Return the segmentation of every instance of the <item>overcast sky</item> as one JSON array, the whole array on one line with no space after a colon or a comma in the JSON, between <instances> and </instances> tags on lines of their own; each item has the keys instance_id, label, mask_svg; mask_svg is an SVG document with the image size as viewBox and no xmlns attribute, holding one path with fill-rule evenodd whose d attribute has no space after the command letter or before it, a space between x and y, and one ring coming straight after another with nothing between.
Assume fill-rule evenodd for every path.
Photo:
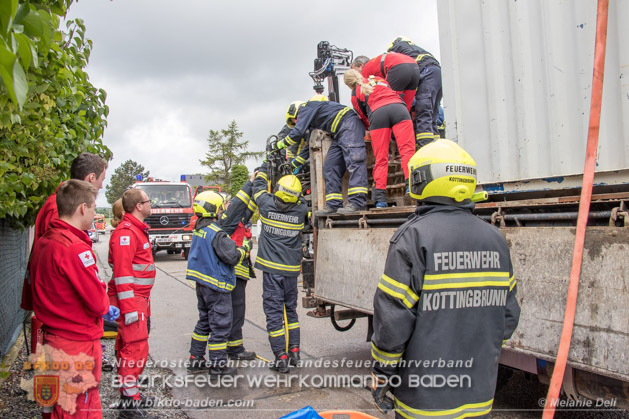
<instances>
[{"instance_id":1,"label":"overcast sky","mask_svg":"<svg viewBox=\"0 0 629 419\"><path fill-rule=\"evenodd\" d=\"M293 1L127 0L80 0L71 6L67 18L81 18L85 21L87 37L94 42L87 73L93 85L106 91L110 112L103 142L115 153L107 172L106 184L116 168L128 159L138 161L157 178L178 181L181 174L207 173L200 161L208 150L207 137L210 129L221 130L232 120L236 121L252 151L262 151L267 137L278 132L284 123L285 111L291 100L306 100L314 95L312 79L307 75L313 68L317 44L324 40L337 47L350 49L357 55L375 56L384 52L394 38L403 34L439 58L436 0L350 1L319 0L312 2ZM341 83L341 102L349 103L349 89ZM107 205L103 190L99 195L98 206ZM251 170L257 164L251 160L248 165Z\"/></svg>"}]
</instances>

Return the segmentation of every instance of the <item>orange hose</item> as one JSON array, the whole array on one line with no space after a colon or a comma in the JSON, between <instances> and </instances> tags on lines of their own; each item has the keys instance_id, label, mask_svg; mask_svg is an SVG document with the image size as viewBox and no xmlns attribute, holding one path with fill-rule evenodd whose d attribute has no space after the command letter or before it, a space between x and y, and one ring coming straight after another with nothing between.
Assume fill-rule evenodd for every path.
<instances>
[{"instance_id":1,"label":"orange hose","mask_svg":"<svg viewBox=\"0 0 629 419\"><path fill-rule=\"evenodd\" d=\"M569 282L567 299L561 338L554 369L544 408L543 419L551 419L554 415L565 371L570 345L574 322L585 237L593 185L600 125L607 30L609 0L598 0L596 35L589 128L587 143L582 189L578 215L576 236L574 245L572 265Z\"/></svg>"}]
</instances>

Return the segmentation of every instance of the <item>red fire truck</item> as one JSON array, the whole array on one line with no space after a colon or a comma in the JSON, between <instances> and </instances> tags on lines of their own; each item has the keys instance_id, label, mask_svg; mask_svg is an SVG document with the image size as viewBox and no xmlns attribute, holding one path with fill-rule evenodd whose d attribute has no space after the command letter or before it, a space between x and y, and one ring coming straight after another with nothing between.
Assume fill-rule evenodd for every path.
<instances>
[{"instance_id":1,"label":"red fire truck","mask_svg":"<svg viewBox=\"0 0 629 419\"><path fill-rule=\"evenodd\" d=\"M165 250L170 254L183 254L183 258L187 259L192 237L193 224L191 220L193 213L193 189L187 182L152 181L150 177L148 182L138 181L133 187L143 190L151 201L152 213L144 222L150 226L149 234L154 254L161 250Z\"/></svg>"}]
</instances>

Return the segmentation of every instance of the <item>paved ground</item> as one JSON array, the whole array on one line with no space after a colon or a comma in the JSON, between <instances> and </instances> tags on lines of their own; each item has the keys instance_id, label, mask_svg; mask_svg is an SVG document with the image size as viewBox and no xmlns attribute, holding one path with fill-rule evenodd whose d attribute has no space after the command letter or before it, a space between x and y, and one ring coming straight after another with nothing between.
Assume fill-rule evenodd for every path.
<instances>
[{"instance_id":1,"label":"paved ground","mask_svg":"<svg viewBox=\"0 0 629 419\"><path fill-rule=\"evenodd\" d=\"M172 370L174 377L153 377L157 386L166 381L173 386L170 394L182 404L223 404L215 407L183 409L190 418L277 418L308 405L319 411L345 409L359 410L377 417L385 417L372 406L370 392L363 387L364 379L370 375L369 369L364 367L347 366L349 361L356 363L370 360L370 344L365 342L367 323L366 319L359 319L354 327L348 332L340 333L334 330L328 319L315 319L308 316L299 303L300 324L302 329L302 359L313 364L302 369L293 369L289 375L278 374L269 370L264 361L258 360L253 365L239 366L237 382L187 384L183 382L186 372L183 364L188 357L191 334L197 319L196 298L194 290L185 277L186 264L179 255L171 255L161 252L156 255L157 277L152 293L152 306L150 348L151 356L159 366L165 366ZM255 351L266 360L272 358L265 327L265 318L262 309L261 272L257 272L258 278L250 280L247 290L247 318L244 328L244 339L247 349ZM94 246L100 259L105 260L106 252L106 239ZM109 267L104 267L106 276L110 276Z\"/></svg>"},{"instance_id":2,"label":"paved ground","mask_svg":"<svg viewBox=\"0 0 629 419\"><path fill-rule=\"evenodd\" d=\"M350 331L342 333L334 330L328 319L316 319L306 316L306 310L298 306L302 331L302 356L310 365L300 369L293 369L288 376L274 373L260 360L253 365L240 365L236 382L185 382L186 373L184 363L187 359L191 334L197 319L196 298L192 286L185 279L186 262L178 256L161 252L156 256L157 278L152 294L152 327L150 341L150 355L156 365L146 370L151 388L144 391L158 398L158 408L152 412L159 417L221 418L277 418L308 405L319 411L346 409L356 410L381 418L392 418L394 414L383 415L373 407L369 390L364 388L365 379L371 372L364 364L370 360L370 344L365 342L367 321L360 318ZM546 396L547 386L527 379L522 373L516 373L508 384L496 393L492 418L541 418L539 401ZM247 349L256 351L261 357L268 359L272 357L267 338L261 299L261 272L258 278L250 281L247 290L247 318L244 328L244 338ZM0 417L31 418L38 410L33 402L26 402L23 393L19 389L19 366L15 366L12 377L0 388ZM557 418L629 418L628 411L593 409L563 409L556 414ZM111 272L106 262L109 233L94 246L103 278L111 278ZM104 406L117 397L104 380L101 385ZM117 411L105 410L105 418L115 417Z\"/></svg>"}]
</instances>

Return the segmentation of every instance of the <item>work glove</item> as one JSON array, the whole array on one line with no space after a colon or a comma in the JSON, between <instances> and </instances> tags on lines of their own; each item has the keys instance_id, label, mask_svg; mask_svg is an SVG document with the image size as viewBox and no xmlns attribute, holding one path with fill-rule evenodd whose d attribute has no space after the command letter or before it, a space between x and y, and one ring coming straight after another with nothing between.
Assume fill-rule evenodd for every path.
<instances>
[{"instance_id":1,"label":"work glove","mask_svg":"<svg viewBox=\"0 0 629 419\"><path fill-rule=\"evenodd\" d=\"M372 386L371 390L375 405L381 412L385 414L394 409L394 403L392 398L386 395L387 392L390 391L391 387L389 380L389 377L382 375L377 375L372 372Z\"/></svg>"},{"instance_id":2,"label":"work glove","mask_svg":"<svg viewBox=\"0 0 629 419\"><path fill-rule=\"evenodd\" d=\"M248 252L251 250L252 246L251 241L250 241L245 238L243 239L243 243L241 247L241 248L247 252Z\"/></svg>"},{"instance_id":3,"label":"work glove","mask_svg":"<svg viewBox=\"0 0 629 419\"><path fill-rule=\"evenodd\" d=\"M129 325L139 320L138 313L137 311L133 311L135 312L126 313L125 316L125 325Z\"/></svg>"},{"instance_id":4,"label":"work glove","mask_svg":"<svg viewBox=\"0 0 629 419\"><path fill-rule=\"evenodd\" d=\"M293 170L293 175L297 175L300 171L303 165L298 163L295 158L291 162L291 166Z\"/></svg>"},{"instance_id":5,"label":"work glove","mask_svg":"<svg viewBox=\"0 0 629 419\"><path fill-rule=\"evenodd\" d=\"M103 319L108 321L111 322L115 321L119 316L120 314L120 310L116 306L112 306L110 305L107 313L103 315Z\"/></svg>"},{"instance_id":6,"label":"work glove","mask_svg":"<svg viewBox=\"0 0 629 419\"><path fill-rule=\"evenodd\" d=\"M280 150L286 148L287 146L285 139L283 139L274 143L273 142L273 146L274 150Z\"/></svg>"}]
</instances>

